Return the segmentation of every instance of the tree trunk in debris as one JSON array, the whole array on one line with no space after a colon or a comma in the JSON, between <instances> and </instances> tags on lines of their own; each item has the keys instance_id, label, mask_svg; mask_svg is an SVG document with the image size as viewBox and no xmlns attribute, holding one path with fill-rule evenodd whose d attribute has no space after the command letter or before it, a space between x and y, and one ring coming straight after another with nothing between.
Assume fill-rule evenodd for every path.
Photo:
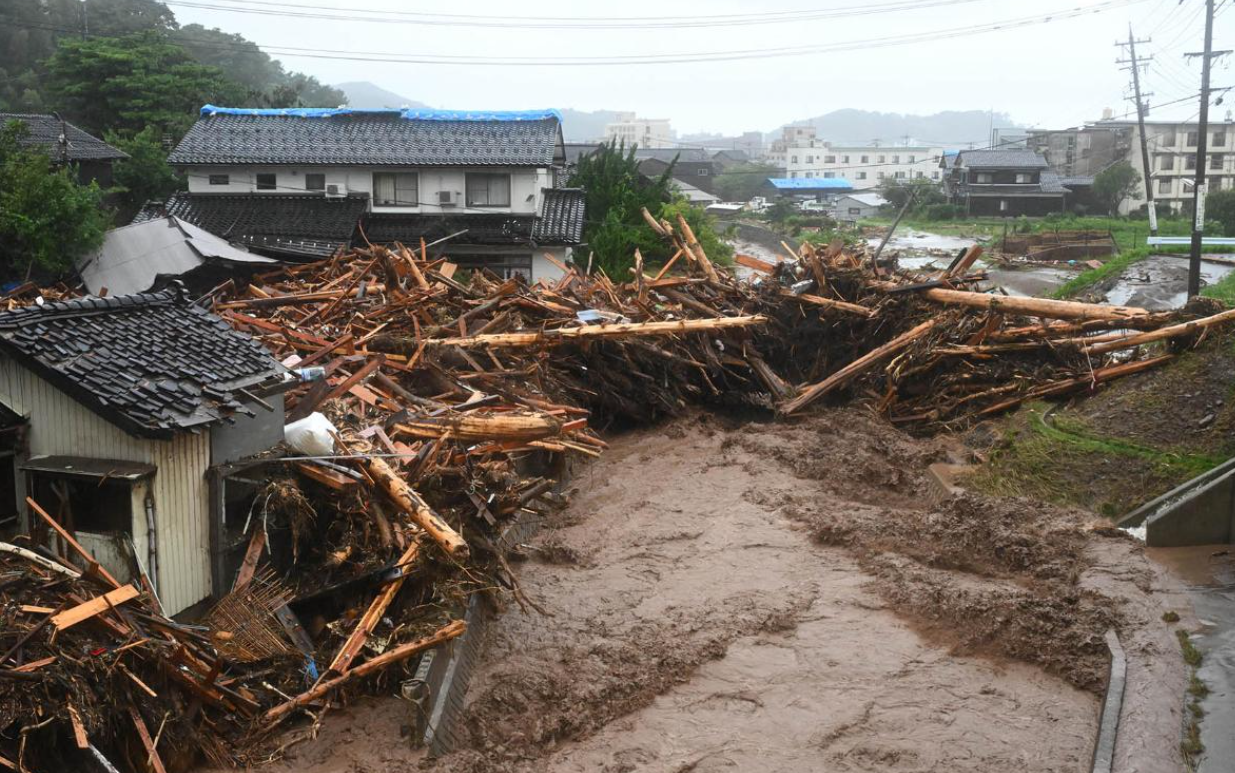
<instances>
[{"instance_id":1,"label":"tree trunk in debris","mask_svg":"<svg viewBox=\"0 0 1235 773\"><path fill-rule=\"evenodd\" d=\"M1149 313L1143 308L1093 304L1037 298L1016 297L941 288L923 290L922 296L939 303L968 306L1002 312L1049 318L1082 320L1089 319L1119 319L1144 315Z\"/></svg>"},{"instance_id":2,"label":"tree trunk in debris","mask_svg":"<svg viewBox=\"0 0 1235 773\"><path fill-rule=\"evenodd\" d=\"M397 565L401 572L400 576L385 586L374 599L330 664L327 673L341 674L346 673L352 661L359 653L368 637L372 632L403 585L406 577L407 568L415 561L420 547L418 541L413 540L399 560Z\"/></svg>"},{"instance_id":3,"label":"tree trunk in debris","mask_svg":"<svg viewBox=\"0 0 1235 773\"><path fill-rule=\"evenodd\" d=\"M1228 321L1235 320L1235 310L1229 310L1209 317L1193 320L1153 331L1125 337L1107 342L1102 342L1086 348L1088 352L1096 354L1127 348L1166 339L1185 336L1198 332L1213 325Z\"/></svg>"},{"instance_id":4,"label":"tree trunk in debris","mask_svg":"<svg viewBox=\"0 0 1235 773\"><path fill-rule=\"evenodd\" d=\"M546 414L523 414L501 413L497 414L472 414L414 417L395 425L397 430L413 436L434 438L446 435L464 441L495 440L515 440L526 441L540 439L558 434L562 423L555 418Z\"/></svg>"},{"instance_id":5,"label":"tree trunk in debris","mask_svg":"<svg viewBox=\"0 0 1235 773\"><path fill-rule=\"evenodd\" d=\"M596 325L523 333L490 334L466 337L435 339L425 341L430 346L491 347L516 347L555 343L575 339L600 338L618 338L642 336L661 336L703 331L710 331L764 324L768 320L764 315L664 321L641 323L620 323Z\"/></svg>"},{"instance_id":6,"label":"tree trunk in debris","mask_svg":"<svg viewBox=\"0 0 1235 773\"><path fill-rule=\"evenodd\" d=\"M408 514L414 522L423 529L450 555L457 558L465 558L468 554L468 547L464 539L427 505L417 492L380 458L372 457L365 461L368 471L377 483L383 488L396 504Z\"/></svg>"}]
</instances>

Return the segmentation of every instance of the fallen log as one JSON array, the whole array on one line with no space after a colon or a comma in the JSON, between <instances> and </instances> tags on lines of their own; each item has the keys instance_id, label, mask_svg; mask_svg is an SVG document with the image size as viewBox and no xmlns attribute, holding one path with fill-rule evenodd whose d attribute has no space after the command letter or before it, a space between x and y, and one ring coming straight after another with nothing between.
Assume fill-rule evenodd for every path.
<instances>
[{"instance_id":1,"label":"fallen log","mask_svg":"<svg viewBox=\"0 0 1235 773\"><path fill-rule=\"evenodd\" d=\"M787 296L796 298L801 301L826 308L839 310L864 316L869 317L873 316L875 312L871 309L859 305L809 294L794 296L788 292Z\"/></svg>"},{"instance_id":2,"label":"fallen log","mask_svg":"<svg viewBox=\"0 0 1235 773\"><path fill-rule=\"evenodd\" d=\"M1012 314L1059 319L1085 320L1092 319L1124 319L1150 314L1147 310L1136 307L1114 306L1048 299L1008 296L941 288L933 288L920 292L923 297L942 304L961 305ZM883 289L893 289L896 285L882 283Z\"/></svg>"},{"instance_id":3,"label":"fallen log","mask_svg":"<svg viewBox=\"0 0 1235 773\"><path fill-rule=\"evenodd\" d=\"M664 321L641 323L622 323L590 325L533 332L494 334L426 340L426 344L433 346L483 347L518 347L557 343L576 339L674 335L695 332L719 330L765 324L768 319L762 315Z\"/></svg>"},{"instance_id":4,"label":"fallen log","mask_svg":"<svg viewBox=\"0 0 1235 773\"><path fill-rule=\"evenodd\" d=\"M465 441L490 440L536 440L559 434L562 424L559 420L546 414L516 414L512 413L486 414L468 414L433 416L418 416L395 424L396 431L417 437L437 438L447 435Z\"/></svg>"},{"instance_id":5,"label":"fallen log","mask_svg":"<svg viewBox=\"0 0 1235 773\"><path fill-rule=\"evenodd\" d=\"M377 671L387 666L407 659L419 653L458 637L465 632L467 626L464 621L458 620L450 623L429 636L397 647L364 663L337 677L320 682L312 688L286 702L268 710L263 717L266 722L272 724L280 721L296 709L324 696L333 689Z\"/></svg>"},{"instance_id":6,"label":"fallen log","mask_svg":"<svg viewBox=\"0 0 1235 773\"><path fill-rule=\"evenodd\" d=\"M1117 340L1105 341L1086 347L1086 351L1093 354L1113 351L1176 337L1186 336L1200 331L1217 324L1235 320L1235 310L1229 310L1208 317L1197 319L1147 332L1123 337Z\"/></svg>"},{"instance_id":7,"label":"fallen log","mask_svg":"<svg viewBox=\"0 0 1235 773\"><path fill-rule=\"evenodd\" d=\"M462 559L468 555L468 547L464 539L427 505L417 492L380 458L373 457L366 460L367 471L401 509L452 557Z\"/></svg>"},{"instance_id":8,"label":"fallen log","mask_svg":"<svg viewBox=\"0 0 1235 773\"><path fill-rule=\"evenodd\" d=\"M794 413L820 397L841 386L859 374L898 352L940 324L942 320L932 318L857 359L822 381L801 389L796 397L780 405L778 412L783 415Z\"/></svg>"}]
</instances>

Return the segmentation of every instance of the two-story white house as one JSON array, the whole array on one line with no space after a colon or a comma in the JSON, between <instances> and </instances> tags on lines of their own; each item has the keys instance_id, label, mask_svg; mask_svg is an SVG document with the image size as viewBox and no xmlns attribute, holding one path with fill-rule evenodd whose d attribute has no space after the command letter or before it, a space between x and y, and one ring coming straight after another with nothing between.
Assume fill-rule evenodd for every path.
<instances>
[{"instance_id":1,"label":"two-story white house","mask_svg":"<svg viewBox=\"0 0 1235 773\"><path fill-rule=\"evenodd\" d=\"M581 240L584 212L583 191L554 186L565 161L560 115L555 110L490 112L391 109L240 109L209 106L167 159L188 177L188 191L171 197L163 211L258 252L284 256L323 256L352 244L401 242L412 247L441 240L431 251L465 267L486 267L502 275L521 274L533 279L561 274L546 253L564 264Z\"/></svg>"},{"instance_id":2,"label":"two-story white house","mask_svg":"<svg viewBox=\"0 0 1235 773\"><path fill-rule=\"evenodd\" d=\"M855 190L872 190L891 180L906 182L913 180L928 180L938 183L942 180L938 164L944 149L936 146L890 147L868 146L843 146L817 140L806 146L791 146L786 149L786 175L790 178L822 179L843 178L851 181Z\"/></svg>"}]
</instances>

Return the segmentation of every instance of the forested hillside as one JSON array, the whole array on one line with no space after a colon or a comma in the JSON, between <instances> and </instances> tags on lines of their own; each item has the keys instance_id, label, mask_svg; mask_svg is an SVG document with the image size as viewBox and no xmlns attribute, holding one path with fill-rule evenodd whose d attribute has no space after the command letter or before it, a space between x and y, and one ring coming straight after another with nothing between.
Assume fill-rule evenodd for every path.
<instances>
[{"instance_id":1,"label":"forested hillside","mask_svg":"<svg viewBox=\"0 0 1235 773\"><path fill-rule=\"evenodd\" d=\"M213 69L203 71L226 93L249 105L340 105L346 100L342 92L303 74L289 71L242 36L193 24L180 26L170 8L154 0L7 0L0 0L0 111L21 112L65 111L73 120L80 117L71 113L72 103L65 101L63 83L58 83L52 61L63 42L97 43L102 51L110 47L104 42L144 32L148 41L164 45L172 59ZM98 132L112 127L95 125L89 128Z\"/></svg>"}]
</instances>

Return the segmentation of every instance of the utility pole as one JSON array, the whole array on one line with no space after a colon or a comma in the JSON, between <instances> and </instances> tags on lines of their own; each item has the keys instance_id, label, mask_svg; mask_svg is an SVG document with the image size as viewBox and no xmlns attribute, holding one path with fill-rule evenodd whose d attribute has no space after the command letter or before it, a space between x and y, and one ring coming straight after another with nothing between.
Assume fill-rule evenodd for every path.
<instances>
[{"instance_id":1,"label":"utility pole","mask_svg":"<svg viewBox=\"0 0 1235 773\"><path fill-rule=\"evenodd\" d=\"M1147 111L1147 107L1140 89L1139 78L1139 70L1142 62L1138 61L1135 48L1136 43L1147 43L1151 40L1136 41L1130 24L1128 43L1116 43L1117 47L1127 46L1129 50L1129 60L1116 60L1116 64L1128 64L1124 69L1131 70L1133 82L1142 160L1144 174L1143 176L1151 236L1157 236L1157 221L1151 174L1152 169L1148 149L1144 119ZM1152 60L1152 56L1143 61L1147 62Z\"/></svg>"},{"instance_id":2,"label":"utility pole","mask_svg":"<svg viewBox=\"0 0 1235 773\"><path fill-rule=\"evenodd\" d=\"M1207 166L1208 112L1210 97L1210 64L1214 57L1230 53L1230 50L1214 52L1212 48L1212 40L1215 5L1214 0L1206 0L1206 17L1203 52L1184 54L1188 57L1202 56L1202 76L1194 189L1193 226L1191 241L1188 288L1189 298L1200 293L1201 250L1203 234L1205 197L1207 192L1206 176Z\"/></svg>"}]
</instances>

